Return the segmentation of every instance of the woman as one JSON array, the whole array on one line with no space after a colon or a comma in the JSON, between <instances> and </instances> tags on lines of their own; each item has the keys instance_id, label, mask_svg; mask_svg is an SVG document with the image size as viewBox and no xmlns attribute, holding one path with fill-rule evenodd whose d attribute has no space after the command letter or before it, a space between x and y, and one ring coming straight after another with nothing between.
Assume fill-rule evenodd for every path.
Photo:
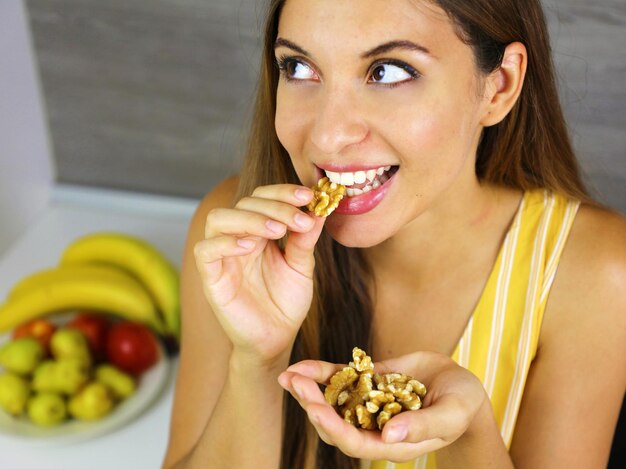
<instances>
[{"instance_id":1,"label":"woman","mask_svg":"<svg viewBox=\"0 0 626 469\"><path fill-rule=\"evenodd\" d=\"M182 276L183 340L166 466L226 468L331 468L364 467L395 467L482 468L602 467L606 462L625 384L626 224L622 218L591 203L580 180L555 90L546 26L539 1L289 0L270 2L257 104L246 163L239 177L219 185L201 202L190 228ZM369 351L378 368L405 372L424 382L428 389L423 409L394 416L381 433L351 428L324 400L319 385L350 359L354 345ZM347 185L350 191L335 213L325 220L300 211L313 198L310 188L324 174Z\"/></svg>"}]
</instances>

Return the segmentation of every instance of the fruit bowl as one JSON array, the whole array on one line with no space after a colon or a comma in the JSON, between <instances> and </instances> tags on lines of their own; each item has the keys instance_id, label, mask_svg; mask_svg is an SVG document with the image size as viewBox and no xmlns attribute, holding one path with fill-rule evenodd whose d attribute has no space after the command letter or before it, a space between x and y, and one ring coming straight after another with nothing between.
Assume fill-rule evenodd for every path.
<instances>
[{"instance_id":1,"label":"fruit bowl","mask_svg":"<svg viewBox=\"0 0 626 469\"><path fill-rule=\"evenodd\" d=\"M18 418L13 417L0 409L0 437L31 444L40 445L58 445L76 443L107 434L129 423L139 416L151 406L162 392L169 378L171 365L163 347L159 342L159 357L157 363L142 374L135 393L117 405L110 414L96 421L84 421L71 419L57 426L48 428L35 425L25 415ZM10 334L0 335L0 344L10 340Z\"/></svg>"}]
</instances>

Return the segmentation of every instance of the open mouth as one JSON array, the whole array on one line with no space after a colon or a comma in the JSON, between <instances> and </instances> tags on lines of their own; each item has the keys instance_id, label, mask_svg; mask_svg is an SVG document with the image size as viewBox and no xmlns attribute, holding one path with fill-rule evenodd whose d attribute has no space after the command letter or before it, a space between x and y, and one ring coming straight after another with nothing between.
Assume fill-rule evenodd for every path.
<instances>
[{"instance_id":1,"label":"open mouth","mask_svg":"<svg viewBox=\"0 0 626 469\"><path fill-rule=\"evenodd\" d=\"M346 197L353 197L362 195L379 188L393 176L398 170L400 166L395 165L391 166L386 166L351 172L335 172L327 170L322 170L329 179L332 182L346 186Z\"/></svg>"},{"instance_id":2,"label":"open mouth","mask_svg":"<svg viewBox=\"0 0 626 469\"><path fill-rule=\"evenodd\" d=\"M354 171L334 171L317 167L319 178L326 176L332 182L341 184L346 187L346 192L334 213L345 215L360 215L371 211L375 208L384 200L394 184L395 176L399 169L399 165L385 165L383 166L364 167ZM350 169L358 169L354 167Z\"/></svg>"}]
</instances>

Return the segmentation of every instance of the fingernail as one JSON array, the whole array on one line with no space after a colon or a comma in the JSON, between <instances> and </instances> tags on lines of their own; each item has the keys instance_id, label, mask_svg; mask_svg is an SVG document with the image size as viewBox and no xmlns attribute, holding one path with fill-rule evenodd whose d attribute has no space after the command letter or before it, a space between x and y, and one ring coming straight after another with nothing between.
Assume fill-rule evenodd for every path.
<instances>
[{"instance_id":1,"label":"fingernail","mask_svg":"<svg viewBox=\"0 0 626 469\"><path fill-rule=\"evenodd\" d=\"M288 387L288 378L285 372L282 372L278 377L278 382L281 387L286 388Z\"/></svg>"},{"instance_id":2,"label":"fingernail","mask_svg":"<svg viewBox=\"0 0 626 469\"><path fill-rule=\"evenodd\" d=\"M239 246L245 249L250 249L254 247L256 243L252 240L246 239L238 239L237 242L238 246Z\"/></svg>"},{"instance_id":3,"label":"fingernail","mask_svg":"<svg viewBox=\"0 0 626 469\"><path fill-rule=\"evenodd\" d=\"M282 224L276 221L272 220L268 220L265 225L269 230L277 234L283 233L284 229L284 228Z\"/></svg>"},{"instance_id":4,"label":"fingernail","mask_svg":"<svg viewBox=\"0 0 626 469\"><path fill-rule=\"evenodd\" d=\"M387 431L385 441L388 443L396 443L404 440L408 433L408 428L405 426L397 425L392 427Z\"/></svg>"},{"instance_id":5,"label":"fingernail","mask_svg":"<svg viewBox=\"0 0 626 469\"><path fill-rule=\"evenodd\" d=\"M299 200L304 201L308 201L311 197L312 192L310 190L302 189L297 189L295 192L295 197Z\"/></svg>"},{"instance_id":6,"label":"fingernail","mask_svg":"<svg viewBox=\"0 0 626 469\"><path fill-rule=\"evenodd\" d=\"M302 213L297 213L294 217L295 224L303 228L308 228L313 222L313 220L308 216Z\"/></svg>"}]
</instances>

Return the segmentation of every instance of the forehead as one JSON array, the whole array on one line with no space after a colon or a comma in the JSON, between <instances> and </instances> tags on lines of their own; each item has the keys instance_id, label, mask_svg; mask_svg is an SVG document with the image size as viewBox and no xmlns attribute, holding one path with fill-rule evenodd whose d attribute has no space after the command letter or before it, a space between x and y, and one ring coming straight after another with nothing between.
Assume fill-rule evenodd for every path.
<instances>
[{"instance_id":1,"label":"forehead","mask_svg":"<svg viewBox=\"0 0 626 469\"><path fill-rule=\"evenodd\" d=\"M432 1L422 0L287 0L283 8L279 21L278 36L293 40L305 47L314 49L318 46L322 48L358 47L360 51L389 40L408 39L414 40L426 47L435 55L442 49L465 46L455 34L452 22L446 13Z\"/></svg>"}]
</instances>

